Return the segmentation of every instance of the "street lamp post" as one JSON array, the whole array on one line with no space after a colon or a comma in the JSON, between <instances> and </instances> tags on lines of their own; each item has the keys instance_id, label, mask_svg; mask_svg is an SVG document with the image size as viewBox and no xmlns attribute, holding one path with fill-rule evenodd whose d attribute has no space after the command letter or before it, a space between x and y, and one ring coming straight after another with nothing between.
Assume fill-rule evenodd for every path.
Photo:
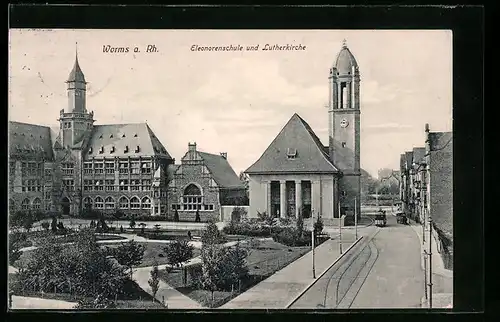
<instances>
[{"instance_id":1,"label":"street lamp post","mask_svg":"<svg viewBox=\"0 0 500 322\"><path fill-rule=\"evenodd\" d=\"M316 278L315 273L315 239L314 220L314 212L311 217L312 221L312 227L311 231L312 241L312 274L314 280Z\"/></svg>"},{"instance_id":2,"label":"street lamp post","mask_svg":"<svg viewBox=\"0 0 500 322\"><path fill-rule=\"evenodd\" d=\"M357 199L355 196L354 203L354 213L355 229L355 240L359 239L358 238L357 223Z\"/></svg>"},{"instance_id":3,"label":"street lamp post","mask_svg":"<svg viewBox=\"0 0 500 322\"><path fill-rule=\"evenodd\" d=\"M428 254L429 260L429 276L428 280L429 284L429 308L432 308L432 285L433 287L432 278L432 219L429 212L429 220L428 218L429 226L429 250Z\"/></svg>"},{"instance_id":4,"label":"street lamp post","mask_svg":"<svg viewBox=\"0 0 500 322\"><path fill-rule=\"evenodd\" d=\"M342 219L340 203L339 201L338 211L339 213L339 244L340 254L344 253L343 252L342 247Z\"/></svg>"}]
</instances>

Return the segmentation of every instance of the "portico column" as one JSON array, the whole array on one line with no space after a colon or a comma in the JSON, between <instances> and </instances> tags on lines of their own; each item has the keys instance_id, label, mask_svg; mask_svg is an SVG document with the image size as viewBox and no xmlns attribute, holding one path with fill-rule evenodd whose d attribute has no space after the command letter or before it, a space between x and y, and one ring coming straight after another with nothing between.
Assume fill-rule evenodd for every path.
<instances>
[{"instance_id":1,"label":"portico column","mask_svg":"<svg viewBox=\"0 0 500 322\"><path fill-rule=\"evenodd\" d=\"M301 180L296 180L295 183L295 190L296 194L295 198L296 204L296 212L295 217L298 218L301 211L302 205L302 193Z\"/></svg>"},{"instance_id":2,"label":"portico column","mask_svg":"<svg viewBox=\"0 0 500 322\"><path fill-rule=\"evenodd\" d=\"M269 215L271 214L271 181L267 180L265 181L264 182L264 191L265 195L264 198L264 204L266 213Z\"/></svg>"},{"instance_id":3,"label":"portico column","mask_svg":"<svg viewBox=\"0 0 500 322\"><path fill-rule=\"evenodd\" d=\"M280 183L280 217L283 218L286 216L286 182L285 180L281 180Z\"/></svg>"},{"instance_id":4,"label":"portico column","mask_svg":"<svg viewBox=\"0 0 500 322\"><path fill-rule=\"evenodd\" d=\"M320 192L319 181L311 181L311 215L313 219L315 217L317 213L321 213L320 196Z\"/></svg>"}]
</instances>

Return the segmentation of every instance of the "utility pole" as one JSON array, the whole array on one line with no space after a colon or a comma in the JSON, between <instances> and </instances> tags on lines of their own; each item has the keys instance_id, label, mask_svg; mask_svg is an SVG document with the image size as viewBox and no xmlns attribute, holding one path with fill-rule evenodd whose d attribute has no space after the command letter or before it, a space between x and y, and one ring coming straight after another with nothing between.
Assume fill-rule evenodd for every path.
<instances>
[{"instance_id":1,"label":"utility pole","mask_svg":"<svg viewBox=\"0 0 500 322\"><path fill-rule=\"evenodd\" d=\"M354 203L355 207L354 212L355 214L354 218L355 222L355 240L359 239L358 238L357 223L357 199L355 196Z\"/></svg>"},{"instance_id":2,"label":"utility pole","mask_svg":"<svg viewBox=\"0 0 500 322\"><path fill-rule=\"evenodd\" d=\"M428 240L429 246L429 250L428 254L429 258L429 276L428 280L429 284L429 308L432 308L432 284L433 286L432 279L432 219L429 212L429 220L428 218L429 226L429 242Z\"/></svg>"},{"instance_id":3,"label":"utility pole","mask_svg":"<svg viewBox=\"0 0 500 322\"><path fill-rule=\"evenodd\" d=\"M341 212L340 201L338 206L339 218L339 244L340 254L344 253L343 252L342 247L342 217Z\"/></svg>"},{"instance_id":4,"label":"utility pole","mask_svg":"<svg viewBox=\"0 0 500 322\"><path fill-rule=\"evenodd\" d=\"M312 237L312 271L313 279L316 279L315 270L315 240L314 221L314 212L311 217L312 221L312 227L311 231Z\"/></svg>"}]
</instances>

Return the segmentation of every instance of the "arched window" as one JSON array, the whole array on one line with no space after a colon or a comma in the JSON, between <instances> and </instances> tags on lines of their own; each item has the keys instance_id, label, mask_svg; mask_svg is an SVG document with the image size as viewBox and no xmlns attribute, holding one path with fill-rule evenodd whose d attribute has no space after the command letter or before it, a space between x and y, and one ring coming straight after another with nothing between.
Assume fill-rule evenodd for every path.
<instances>
[{"instance_id":1,"label":"arched window","mask_svg":"<svg viewBox=\"0 0 500 322\"><path fill-rule=\"evenodd\" d=\"M142 200L142 209L150 209L151 207L151 202L150 198L146 196Z\"/></svg>"},{"instance_id":2,"label":"arched window","mask_svg":"<svg viewBox=\"0 0 500 322\"><path fill-rule=\"evenodd\" d=\"M103 209L104 207L104 203L103 199L99 196L95 198L95 208L99 209Z\"/></svg>"},{"instance_id":3,"label":"arched window","mask_svg":"<svg viewBox=\"0 0 500 322\"><path fill-rule=\"evenodd\" d=\"M124 196L122 196L119 200L119 208L122 209L128 209L129 207L129 200Z\"/></svg>"},{"instance_id":4,"label":"arched window","mask_svg":"<svg viewBox=\"0 0 500 322\"><path fill-rule=\"evenodd\" d=\"M93 202L91 198L89 197L85 197L84 200L84 207L87 209L91 209L92 207Z\"/></svg>"},{"instance_id":5,"label":"arched window","mask_svg":"<svg viewBox=\"0 0 500 322\"><path fill-rule=\"evenodd\" d=\"M110 196L106 198L105 203L105 208L108 209L114 209L115 207L115 200L111 197Z\"/></svg>"},{"instance_id":6,"label":"arched window","mask_svg":"<svg viewBox=\"0 0 500 322\"><path fill-rule=\"evenodd\" d=\"M9 199L9 213L12 214L15 212L16 208L15 203L13 199Z\"/></svg>"},{"instance_id":7,"label":"arched window","mask_svg":"<svg viewBox=\"0 0 500 322\"><path fill-rule=\"evenodd\" d=\"M41 208L41 200L39 198L35 198L33 202L33 206L32 204L34 210L40 210Z\"/></svg>"},{"instance_id":8,"label":"arched window","mask_svg":"<svg viewBox=\"0 0 500 322\"><path fill-rule=\"evenodd\" d=\"M28 200L27 198L23 200L22 203L21 208L23 211L31 209L30 208L30 203L29 198Z\"/></svg>"},{"instance_id":9,"label":"arched window","mask_svg":"<svg viewBox=\"0 0 500 322\"><path fill-rule=\"evenodd\" d=\"M130 208L133 209L140 209L140 202L139 198L135 197L132 197L130 200Z\"/></svg>"},{"instance_id":10,"label":"arched window","mask_svg":"<svg viewBox=\"0 0 500 322\"><path fill-rule=\"evenodd\" d=\"M203 200L202 195L200 190L196 185L192 184L189 184L184 190L184 194L182 198L183 210L192 211L201 210L202 208L202 204Z\"/></svg>"}]
</instances>

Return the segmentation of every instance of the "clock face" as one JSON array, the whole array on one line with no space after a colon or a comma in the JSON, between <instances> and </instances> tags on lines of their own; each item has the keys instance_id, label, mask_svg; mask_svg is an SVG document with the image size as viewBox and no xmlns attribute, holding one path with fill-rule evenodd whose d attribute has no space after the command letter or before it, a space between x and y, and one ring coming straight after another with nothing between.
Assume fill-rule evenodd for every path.
<instances>
[{"instance_id":1,"label":"clock face","mask_svg":"<svg viewBox=\"0 0 500 322\"><path fill-rule=\"evenodd\" d=\"M342 128L346 128L349 124L347 120L346 119L342 119L340 123L340 125Z\"/></svg>"}]
</instances>

